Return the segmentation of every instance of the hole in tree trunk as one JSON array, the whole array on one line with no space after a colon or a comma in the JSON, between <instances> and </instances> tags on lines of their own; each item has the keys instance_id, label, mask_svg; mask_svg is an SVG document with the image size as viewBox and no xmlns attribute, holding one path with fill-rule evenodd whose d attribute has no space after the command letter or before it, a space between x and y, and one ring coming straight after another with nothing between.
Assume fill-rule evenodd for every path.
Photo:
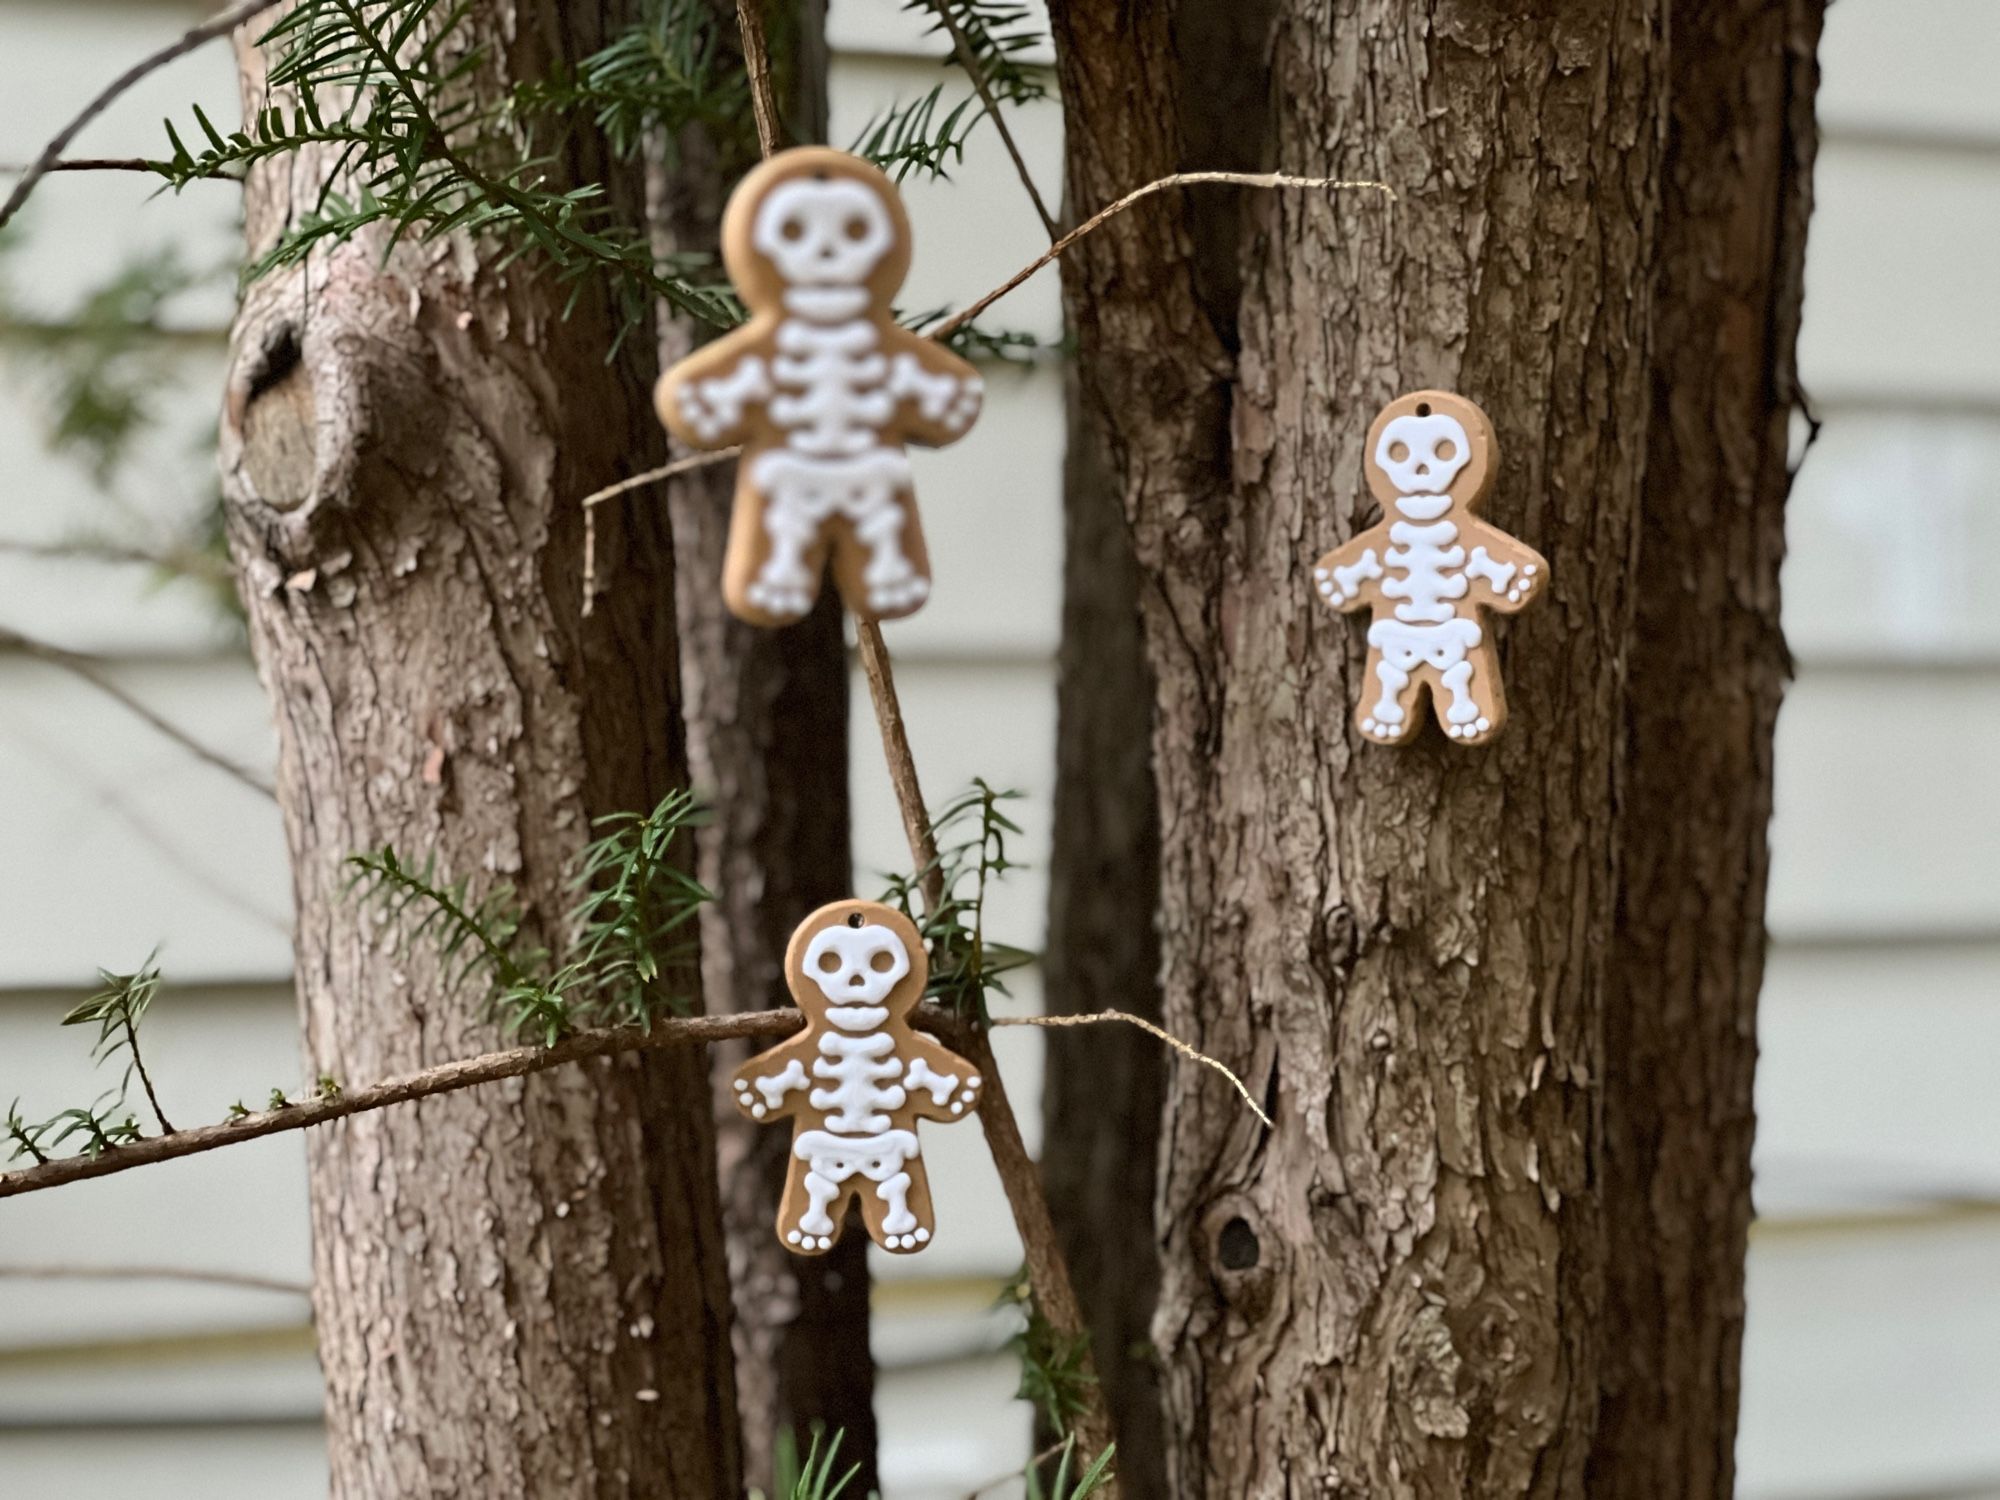
<instances>
[{"instance_id":1,"label":"hole in tree trunk","mask_svg":"<svg viewBox=\"0 0 2000 1500\"><path fill-rule=\"evenodd\" d=\"M1255 1268L1260 1261L1261 1247L1257 1235L1244 1218L1239 1216L1230 1219L1223 1227L1218 1238L1218 1255L1223 1268L1234 1271L1243 1271Z\"/></svg>"}]
</instances>

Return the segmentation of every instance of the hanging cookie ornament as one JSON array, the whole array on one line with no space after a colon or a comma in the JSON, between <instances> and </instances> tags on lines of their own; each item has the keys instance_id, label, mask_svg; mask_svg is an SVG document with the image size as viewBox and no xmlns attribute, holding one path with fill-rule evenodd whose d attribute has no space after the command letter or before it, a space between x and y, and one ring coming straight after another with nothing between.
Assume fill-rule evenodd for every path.
<instances>
[{"instance_id":1,"label":"hanging cookie ornament","mask_svg":"<svg viewBox=\"0 0 2000 1500\"><path fill-rule=\"evenodd\" d=\"M927 987L928 963L917 928L904 914L878 903L850 899L823 907L802 922L787 947L786 982L807 1020L805 1032L745 1063L732 1079L738 1109L759 1122L793 1121L794 1140L776 1228L781 1241L800 1254L828 1251L840 1234L849 1203L858 1199L864 1224L876 1243L893 1252L914 1252L930 1241L934 1228L933 1208L916 1132L917 1120L956 1121L975 1110L982 1081L972 1064L911 1027L909 1018Z\"/></svg>"},{"instance_id":2,"label":"hanging cookie ornament","mask_svg":"<svg viewBox=\"0 0 2000 1500\"><path fill-rule=\"evenodd\" d=\"M1406 742L1419 728L1417 705L1426 689L1444 732L1459 744L1481 744L1499 732L1507 716L1503 685L1482 611L1514 613L1545 591L1549 568L1540 554L1474 515L1490 489L1498 459L1492 424L1477 404L1449 392L1424 391L1400 397L1382 410L1369 431L1365 465L1369 487L1385 511L1384 521L1319 559L1314 570L1316 588L1325 602L1343 614L1366 607L1372 612L1363 699L1355 717L1363 735L1382 744Z\"/></svg>"},{"instance_id":3,"label":"hanging cookie ornament","mask_svg":"<svg viewBox=\"0 0 2000 1500\"><path fill-rule=\"evenodd\" d=\"M734 614L757 625L780 626L805 616L816 599L830 554L837 585L850 611L869 619L894 618L919 609L931 589L929 561L916 508L906 445L943 446L965 434L979 413L983 383L971 365L935 342L902 329L893 318L890 301L909 268L909 223L892 183L871 164L832 148L810 147L778 153L748 175L730 198L722 228L724 263L751 316L744 325L673 366L656 392L659 414L674 436L695 449L742 446L724 579L725 599Z\"/></svg>"}]
</instances>

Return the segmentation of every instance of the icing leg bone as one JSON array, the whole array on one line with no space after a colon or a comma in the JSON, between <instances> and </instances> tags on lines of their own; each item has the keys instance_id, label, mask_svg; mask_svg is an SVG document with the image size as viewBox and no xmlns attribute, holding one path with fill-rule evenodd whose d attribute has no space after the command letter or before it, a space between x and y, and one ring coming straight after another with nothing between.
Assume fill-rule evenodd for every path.
<instances>
[{"instance_id":1,"label":"icing leg bone","mask_svg":"<svg viewBox=\"0 0 2000 1500\"><path fill-rule=\"evenodd\" d=\"M1375 670L1383 689L1379 701L1360 716L1363 732L1382 741L1400 739L1406 734L1412 677L1422 668L1434 671L1450 702L1439 707L1448 735L1469 738L1486 732L1493 726L1472 686L1476 665L1469 655L1484 639L1479 623L1462 617L1431 625L1413 625L1394 620L1376 620L1368 631L1368 643L1379 656Z\"/></svg>"},{"instance_id":2,"label":"icing leg bone","mask_svg":"<svg viewBox=\"0 0 2000 1500\"><path fill-rule=\"evenodd\" d=\"M806 1166L802 1181L809 1201L795 1224L785 1228L786 1242L801 1250L829 1249L837 1224L829 1208L848 1193L850 1181L858 1176L876 1185L874 1195L882 1206L881 1230L898 1240L911 1236L911 1244L890 1243L890 1249L913 1248L930 1237L928 1226L921 1226L907 1203L913 1180L908 1166L918 1158L918 1142L913 1130L893 1129L866 1136L839 1135L829 1131L804 1131L794 1140L794 1157ZM922 1242L914 1238L921 1227Z\"/></svg>"}]
</instances>

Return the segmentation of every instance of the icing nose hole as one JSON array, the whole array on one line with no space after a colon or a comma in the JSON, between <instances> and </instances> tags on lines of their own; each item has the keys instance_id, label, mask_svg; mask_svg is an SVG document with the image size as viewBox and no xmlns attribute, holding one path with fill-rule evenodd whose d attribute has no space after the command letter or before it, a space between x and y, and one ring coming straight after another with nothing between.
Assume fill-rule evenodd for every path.
<instances>
[{"instance_id":1,"label":"icing nose hole","mask_svg":"<svg viewBox=\"0 0 2000 1500\"><path fill-rule=\"evenodd\" d=\"M864 986L866 981L866 976L858 972L849 977L847 985L851 988Z\"/></svg>"}]
</instances>

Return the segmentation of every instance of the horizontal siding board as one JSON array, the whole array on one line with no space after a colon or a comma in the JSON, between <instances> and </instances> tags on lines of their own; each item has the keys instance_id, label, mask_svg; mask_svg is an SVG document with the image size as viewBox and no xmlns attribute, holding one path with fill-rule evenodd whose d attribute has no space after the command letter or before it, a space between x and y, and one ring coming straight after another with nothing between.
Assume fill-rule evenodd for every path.
<instances>
[{"instance_id":1,"label":"horizontal siding board","mask_svg":"<svg viewBox=\"0 0 2000 1500\"><path fill-rule=\"evenodd\" d=\"M1822 661L2000 662L2000 589L1994 586L2000 550L2000 409L1987 413L1948 409L1841 407L1827 413L1821 435L1801 468L1788 508L1788 553L1783 576L1785 625L1792 650L1808 670Z\"/></svg>"},{"instance_id":2,"label":"horizontal siding board","mask_svg":"<svg viewBox=\"0 0 2000 1500\"><path fill-rule=\"evenodd\" d=\"M1778 724L1770 924L1778 938L1908 938L2000 932L2000 783L1991 774L1995 745L2000 745L2000 672L1959 672L1891 667L1852 671L1804 671L1788 693Z\"/></svg>"},{"instance_id":3,"label":"horizontal siding board","mask_svg":"<svg viewBox=\"0 0 2000 1500\"><path fill-rule=\"evenodd\" d=\"M0 944L0 987L83 984L101 967L129 968L158 943L169 971L185 980L280 980L290 973L290 880L276 805L156 732L98 690L47 663L0 654L0 838L17 856L0 865L0 910L7 916L7 941ZM247 662L237 657L113 664L112 675L127 691L220 752L267 774L275 751L268 705Z\"/></svg>"},{"instance_id":4,"label":"horizontal siding board","mask_svg":"<svg viewBox=\"0 0 2000 1500\"><path fill-rule=\"evenodd\" d=\"M1754 1240L1749 1263L1739 1481L1742 1500L1855 1500L1993 1485L2000 1479L2000 1252L2000 1218L1954 1226L1863 1230L1843 1234L1762 1236Z\"/></svg>"},{"instance_id":5,"label":"horizontal siding board","mask_svg":"<svg viewBox=\"0 0 2000 1500\"><path fill-rule=\"evenodd\" d=\"M1881 950L1864 946L1819 950L1777 947L1770 956L1759 1012L1757 1197L1760 1215L1891 1207L1981 1199L2000 1203L2000 1091L1992 1087L1993 1060L2000 1057L2000 942Z\"/></svg>"},{"instance_id":6,"label":"horizontal siding board","mask_svg":"<svg viewBox=\"0 0 2000 1500\"><path fill-rule=\"evenodd\" d=\"M1992 86L2000 71L2000 29L1990 0L1844 0L1829 8L1819 55L1823 75L1816 104L1822 129L1835 138L1850 132L1893 133L2000 149L2000 93Z\"/></svg>"},{"instance_id":7,"label":"horizontal siding board","mask_svg":"<svg viewBox=\"0 0 2000 1500\"><path fill-rule=\"evenodd\" d=\"M1992 247L2000 241L2000 151L1920 151L1838 138L1825 142L1814 169L1814 212L1799 355L1803 385L1816 399L1863 400L1888 395L1946 403L2000 402L2000 340L1995 339Z\"/></svg>"}]
</instances>

